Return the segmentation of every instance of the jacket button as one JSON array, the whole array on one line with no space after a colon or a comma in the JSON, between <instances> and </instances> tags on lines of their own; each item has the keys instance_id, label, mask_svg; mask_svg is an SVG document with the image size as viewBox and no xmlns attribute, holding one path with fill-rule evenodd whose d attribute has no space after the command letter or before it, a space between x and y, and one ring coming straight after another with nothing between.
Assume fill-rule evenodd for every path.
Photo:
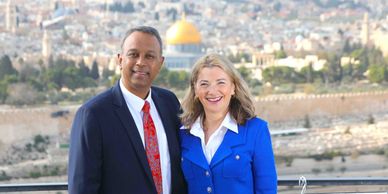
<instances>
[{"instance_id":1,"label":"jacket button","mask_svg":"<svg viewBox=\"0 0 388 194\"><path fill-rule=\"evenodd\" d=\"M210 175L209 171L205 171L205 174L208 178Z\"/></svg>"},{"instance_id":2,"label":"jacket button","mask_svg":"<svg viewBox=\"0 0 388 194\"><path fill-rule=\"evenodd\" d=\"M236 160L239 160L240 158L239 154L238 156L237 154L235 157Z\"/></svg>"},{"instance_id":3,"label":"jacket button","mask_svg":"<svg viewBox=\"0 0 388 194\"><path fill-rule=\"evenodd\" d=\"M210 193L212 192L212 188L210 187L211 186L207 187L207 192Z\"/></svg>"},{"instance_id":4,"label":"jacket button","mask_svg":"<svg viewBox=\"0 0 388 194\"><path fill-rule=\"evenodd\" d=\"M184 160L182 156L181 159L182 163Z\"/></svg>"}]
</instances>

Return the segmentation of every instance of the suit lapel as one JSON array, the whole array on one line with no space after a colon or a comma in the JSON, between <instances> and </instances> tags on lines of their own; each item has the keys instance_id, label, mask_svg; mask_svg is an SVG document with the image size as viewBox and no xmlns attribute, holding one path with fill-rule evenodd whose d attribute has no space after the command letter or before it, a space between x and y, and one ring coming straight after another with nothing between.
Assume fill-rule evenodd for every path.
<instances>
[{"instance_id":1,"label":"suit lapel","mask_svg":"<svg viewBox=\"0 0 388 194\"><path fill-rule=\"evenodd\" d=\"M180 133L185 133L182 137L182 148L183 146L182 155L183 157L189 160L193 163L203 168L204 169L209 169L209 166L204 154L201 144L201 139L193 135L189 134L189 132L182 132Z\"/></svg>"},{"instance_id":2,"label":"suit lapel","mask_svg":"<svg viewBox=\"0 0 388 194\"><path fill-rule=\"evenodd\" d=\"M121 92L120 87L118 82L117 84L113 89L113 104L117 107L115 110L116 114L120 120L125 129L137 155L139 160L142 165L147 176L153 184L153 180L150 168L148 164L147 158L143 144L141 140L141 138L134 120L126 104Z\"/></svg>"},{"instance_id":3,"label":"suit lapel","mask_svg":"<svg viewBox=\"0 0 388 194\"><path fill-rule=\"evenodd\" d=\"M244 130L242 130L244 126L239 125L239 132L238 134L230 130L227 130L227 131L222 142L216 152L211 161L210 166L212 167L216 165L231 154L233 153L232 148L232 147L243 144L244 142L244 137L243 139L244 134Z\"/></svg>"},{"instance_id":4,"label":"suit lapel","mask_svg":"<svg viewBox=\"0 0 388 194\"><path fill-rule=\"evenodd\" d=\"M158 94L157 90L152 90L152 100L153 100L156 107L159 115L161 119L166 135L168 145L170 154L170 158L174 158L172 156L174 153L170 150L174 150L174 147L179 145L177 141L176 130L178 130L176 126L173 126L174 122L170 120L171 112L166 103L161 101L161 99Z\"/></svg>"}]
</instances>

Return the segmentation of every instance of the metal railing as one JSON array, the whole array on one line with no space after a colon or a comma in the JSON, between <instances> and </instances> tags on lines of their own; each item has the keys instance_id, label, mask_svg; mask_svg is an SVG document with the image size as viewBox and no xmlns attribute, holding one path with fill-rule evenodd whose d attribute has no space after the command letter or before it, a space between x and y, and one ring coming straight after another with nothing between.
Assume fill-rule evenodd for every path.
<instances>
[{"instance_id":1,"label":"metal railing","mask_svg":"<svg viewBox=\"0 0 388 194\"><path fill-rule=\"evenodd\" d=\"M310 186L335 186L354 185L387 185L388 187L388 177L381 177L377 178L367 177L361 177L359 178L310 178L306 179L307 184ZM300 181L300 179L289 179L279 178L278 183L279 186L298 186Z\"/></svg>"},{"instance_id":2,"label":"metal railing","mask_svg":"<svg viewBox=\"0 0 388 194\"><path fill-rule=\"evenodd\" d=\"M356 185L388 185L388 177L377 178L363 177L358 178L310 178L305 180L305 184L307 184L310 186L333 186ZM62 191L67 190L68 186L66 182L60 182L58 183L35 183L13 184L0 184L0 192L18 192L39 191ZM279 186L301 186L301 179L293 179L279 178L278 183Z\"/></svg>"},{"instance_id":3,"label":"metal railing","mask_svg":"<svg viewBox=\"0 0 388 194\"><path fill-rule=\"evenodd\" d=\"M12 184L0 184L0 192L18 192L23 191L27 192L28 191L62 191L67 190L68 186L66 182L62 182L60 183L32 183Z\"/></svg>"}]
</instances>

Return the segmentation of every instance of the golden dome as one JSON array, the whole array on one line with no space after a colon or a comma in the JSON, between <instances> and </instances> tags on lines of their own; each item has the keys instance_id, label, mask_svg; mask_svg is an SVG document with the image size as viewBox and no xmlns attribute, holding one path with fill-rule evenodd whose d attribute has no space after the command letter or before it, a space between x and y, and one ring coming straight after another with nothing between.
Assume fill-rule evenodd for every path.
<instances>
[{"instance_id":1,"label":"golden dome","mask_svg":"<svg viewBox=\"0 0 388 194\"><path fill-rule=\"evenodd\" d=\"M186 21L185 20L184 16L183 15L182 20L176 22L168 29L166 34L167 44L171 45L180 44L200 44L201 42L201 36L199 32L196 27L192 24Z\"/></svg>"}]
</instances>

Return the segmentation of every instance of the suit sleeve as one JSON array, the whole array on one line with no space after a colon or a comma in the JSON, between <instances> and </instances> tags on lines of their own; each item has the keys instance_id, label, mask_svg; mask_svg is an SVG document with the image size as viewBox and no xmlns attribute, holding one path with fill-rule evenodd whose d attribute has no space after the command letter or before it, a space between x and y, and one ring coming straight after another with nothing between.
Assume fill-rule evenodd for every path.
<instances>
[{"instance_id":1,"label":"suit sleeve","mask_svg":"<svg viewBox=\"0 0 388 194\"><path fill-rule=\"evenodd\" d=\"M266 123L260 123L260 126L253 126L259 128L258 132L254 149L253 165L253 169L255 190L255 194L277 194L277 177L275 163L270 134Z\"/></svg>"},{"instance_id":2,"label":"suit sleeve","mask_svg":"<svg viewBox=\"0 0 388 194\"><path fill-rule=\"evenodd\" d=\"M69 194L94 194L99 193L101 178L102 154L101 137L101 133L98 120L90 109L88 109L81 107L77 112L73 122L70 139L69 163L68 170L68 186Z\"/></svg>"}]
</instances>

